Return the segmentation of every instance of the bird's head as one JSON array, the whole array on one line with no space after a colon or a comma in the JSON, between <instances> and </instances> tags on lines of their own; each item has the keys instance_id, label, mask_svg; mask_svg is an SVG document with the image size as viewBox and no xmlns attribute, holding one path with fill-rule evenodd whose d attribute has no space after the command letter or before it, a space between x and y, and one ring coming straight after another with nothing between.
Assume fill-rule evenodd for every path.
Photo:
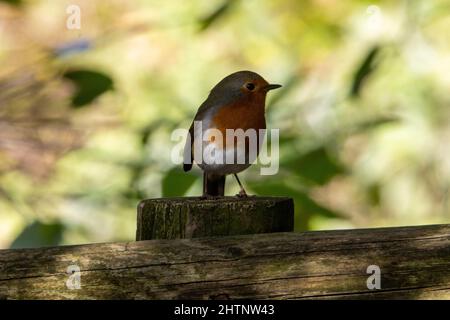
<instances>
[{"instance_id":1,"label":"bird's head","mask_svg":"<svg viewBox=\"0 0 450 320\"><path fill-rule=\"evenodd\" d=\"M236 97L247 98L251 100L254 99L265 98L268 91L282 87L278 84L269 84L265 79L255 72L249 71L239 71L229 75L223 79L212 89L211 94L218 97L224 97L232 98Z\"/></svg>"}]
</instances>

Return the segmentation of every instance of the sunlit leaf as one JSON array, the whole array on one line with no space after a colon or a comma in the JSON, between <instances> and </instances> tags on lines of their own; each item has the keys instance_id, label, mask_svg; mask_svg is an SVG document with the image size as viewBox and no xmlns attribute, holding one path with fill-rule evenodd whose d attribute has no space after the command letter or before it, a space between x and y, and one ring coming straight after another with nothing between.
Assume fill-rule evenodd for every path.
<instances>
[{"instance_id":1,"label":"sunlit leaf","mask_svg":"<svg viewBox=\"0 0 450 320\"><path fill-rule=\"evenodd\" d=\"M103 73L95 71L87 70L72 70L65 73L64 76L67 80L68 79L74 83L77 89L72 99L72 105L77 108L84 106L92 102L96 98L105 92L109 90L113 89L113 80L107 75Z\"/></svg>"},{"instance_id":2,"label":"sunlit leaf","mask_svg":"<svg viewBox=\"0 0 450 320\"><path fill-rule=\"evenodd\" d=\"M55 246L61 243L62 235L64 230L64 226L59 223L50 223L48 224L37 221L30 225L25 228L21 233L14 241L11 245L11 248L29 248L47 246Z\"/></svg>"},{"instance_id":3,"label":"sunlit leaf","mask_svg":"<svg viewBox=\"0 0 450 320\"><path fill-rule=\"evenodd\" d=\"M184 172L181 168L174 168L167 172L165 176L162 181L162 195L165 197L178 196L182 196L186 194L186 193L193 184L197 178L197 177L191 174Z\"/></svg>"}]
</instances>

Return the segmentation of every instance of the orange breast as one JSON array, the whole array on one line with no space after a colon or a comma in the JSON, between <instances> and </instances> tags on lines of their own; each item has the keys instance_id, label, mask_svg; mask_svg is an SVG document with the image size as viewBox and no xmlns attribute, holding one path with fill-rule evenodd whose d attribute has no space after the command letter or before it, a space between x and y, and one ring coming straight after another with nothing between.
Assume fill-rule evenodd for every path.
<instances>
[{"instance_id":1,"label":"orange breast","mask_svg":"<svg viewBox=\"0 0 450 320\"><path fill-rule=\"evenodd\" d=\"M265 114L264 105L264 101L250 101L246 99L242 99L241 101L222 107L214 116L211 123L224 134L226 129L243 129L244 131L250 128L257 129L265 129L266 126L264 112Z\"/></svg>"},{"instance_id":2,"label":"orange breast","mask_svg":"<svg viewBox=\"0 0 450 320\"><path fill-rule=\"evenodd\" d=\"M229 105L222 107L215 115L212 120L212 125L219 130L220 130L223 136L223 143L225 143L226 133L226 129L242 129L245 131L248 129L255 129L257 136L260 129L266 129L265 116L265 99L252 100L246 99L241 99L241 100ZM223 149L224 144L222 144Z\"/></svg>"}]
</instances>

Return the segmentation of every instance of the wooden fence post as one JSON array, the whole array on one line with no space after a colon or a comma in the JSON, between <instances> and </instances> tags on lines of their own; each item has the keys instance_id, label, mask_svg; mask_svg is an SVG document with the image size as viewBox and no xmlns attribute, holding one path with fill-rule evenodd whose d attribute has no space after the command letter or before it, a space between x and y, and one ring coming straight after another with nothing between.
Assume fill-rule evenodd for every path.
<instances>
[{"instance_id":1,"label":"wooden fence post","mask_svg":"<svg viewBox=\"0 0 450 320\"><path fill-rule=\"evenodd\" d=\"M294 224L294 207L292 198L280 197L250 197L246 198L230 197L222 197L211 200L206 200L194 197L172 198L150 199L141 201L138 207L136 240L190 238L220 236L282 232L292 232Z\"/></svg>"}]
</instances>

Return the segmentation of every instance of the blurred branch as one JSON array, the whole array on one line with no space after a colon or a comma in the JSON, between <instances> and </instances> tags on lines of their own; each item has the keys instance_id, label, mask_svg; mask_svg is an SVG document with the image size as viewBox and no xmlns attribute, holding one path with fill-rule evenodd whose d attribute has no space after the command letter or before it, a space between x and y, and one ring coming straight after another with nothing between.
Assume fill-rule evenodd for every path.
<instances>
[{"instance_id":1,"label":"blurred branch","mask_svg":"<svg viewBox=\"0 0 450 320\"><path fill-rule=\"evenodd\" d=\"M379 46L375 46L369 50L364 59L363 59L355 73L351 88L350 95L352 97L359 97L361 89L364 83L367 79L372 73L375 69L378 63L376 59L379 54L380 48Z\"/></svg>"},{"instance_id":2,"label":"blurred branch","mask_svg":"<svg viewBox=\"0 0 450 320\"><path fill-rule=\"evenodd\" d=\"M14 6L18 6L22 4L22 0L0 0L0 2L3 2Z\"/></svg>"},{"instance_id":3,"label":"blurred branch","mask_svg":"<svg viewBox=\"0 0 450 320\"><path fill-rule=\"evenodd\" d=\"M212 13L205 17L199 20L200 26L200 31L203 31L209 28L212 24L216 22L226 14L230 11L237 1L238 0L225 0L222 4L215 9Z\"/></svg>"},{"instance_id":4,"label":"blurred branch","mask_svg":"<svg viewBox=\"0 0 450 320\"><path fill-rule=\"evenodd\" d=\"M50 173L57 159L66 152L82 145L83 138L80 131L71 125L71 115L66 108L60 106L61 102L59 97L50 88L55 78L49 77L46 81L38 80L33 71L20 69L0 79L0 153L7 158L6 165L2 166L1 171L18 170L36 178L44 178Z\"/></svg>"}]
</instances>

